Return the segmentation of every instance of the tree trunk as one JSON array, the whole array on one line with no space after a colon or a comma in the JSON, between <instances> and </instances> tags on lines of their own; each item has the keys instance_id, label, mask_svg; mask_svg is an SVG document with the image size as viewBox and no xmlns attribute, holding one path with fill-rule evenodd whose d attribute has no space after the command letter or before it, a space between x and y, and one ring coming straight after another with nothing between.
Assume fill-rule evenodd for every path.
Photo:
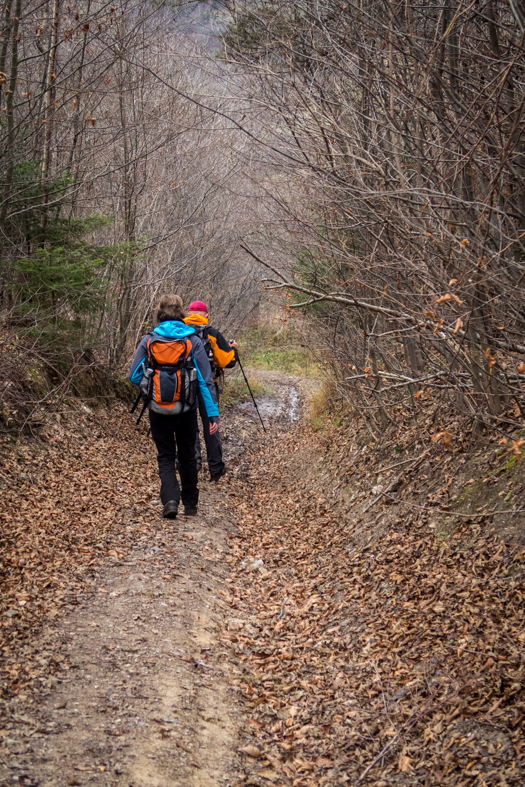
<instances>
[{"instance_id":1,"label":"tree trunk","mask_svg":"<svg viewBox=\"0 0 525 787\"><path fill-rule=\"evenodd\" d=\"M42 228L45 232L48 219L49 189L49 176L51 164L53 128L55 85L56 76L55 72L56 56L57 51L60 7L60 0L53 0L53 5L51 29L51 40L47 68L45 100L44 117L45 128L44 143L41 171L41 181L43 188L43 196L42 200L44 207L42 219Z\"/></svg>"}]
</instances>

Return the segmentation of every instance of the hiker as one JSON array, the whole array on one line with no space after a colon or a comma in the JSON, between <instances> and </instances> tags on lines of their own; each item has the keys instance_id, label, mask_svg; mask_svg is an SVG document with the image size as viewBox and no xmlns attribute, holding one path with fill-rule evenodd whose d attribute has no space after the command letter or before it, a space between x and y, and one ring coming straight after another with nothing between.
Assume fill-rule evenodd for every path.
<instances>
[{"instance_id":1,"label":"hiker","mask_svg":"<svg viewBox=\"0 0 525 787\"><path fill-rule=\"evenodd\" d=\"M237 354L238 346L235 341L227 342L218 330L209 325L209 314L207 304L198 300L191 303L188 310L188 317L184 320L185 324L194 327L197 335L202 341L210 362L218 399L220 391L220 382L225 368L233 368L237 361ZM210 432L204 403L199 395L199 407L203 428L204 439L206 446L210 476L211 480L217 482L226 473L222 452L222 445L219 431ZM198 465L202 465L199 434L197 431L196 442L196 453Z\"/></svg>"},{"instance_id":2,"label":"hiker","mask_svg":"<svg viewBox=\"0 0 525 787\"><path fill-rule=\"evenodd\" d=\"M130 368L129 376L132 382L140 386L148 408L152 438L156 444L161 490L160 495L163 506L163 518L176 518L181 497L186 517L196 515L199 497L197 464L195 454L195 443L198 432L197 419L197 403L202 401L201 415L211 436L218 433L219 412L216 389L207 355L202 342L191 325L185 325L182 299L177 295L168 294L161 297L156 312L157 327L141 340ZM181 491L175 471L176 445L178 450Z\"/></svg>"}]
</instances>

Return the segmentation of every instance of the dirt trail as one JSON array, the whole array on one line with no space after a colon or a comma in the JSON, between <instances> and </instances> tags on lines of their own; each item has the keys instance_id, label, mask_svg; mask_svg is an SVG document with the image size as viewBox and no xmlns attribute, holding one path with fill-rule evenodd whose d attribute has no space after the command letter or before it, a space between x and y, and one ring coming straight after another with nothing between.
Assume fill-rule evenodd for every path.
<instances>
[{"instance_id":1,"label":"dirt trail","mask_svg":"<svg viewBox=\"0 0 525 787\"><path fill-rule=\"evenodd\" d=\"M227 569L223 561L228 551L227 536L231 529L227 521L216 514L217 495L205 488L200 519L182 517L174 522L159 522L158 532L146 548L137 549L123 561L111 558L97 576L93 595L54 627L42 632L36 644L41 654L51 650L62 666L55 690L39 700L37 708L24 708L11 717L17 726L4 741L11 747L5 775L6 783L49 785L80 785L94 783L148 787L228 785L235 772L235 755L239 710L227 680L228 656L216 637L223 621L225 604L220 595Z\"/></svg>"},{"instance_id":2,"label":"dirt trail","mask_svg":"<svg viewBox=\"0 0 525 787\"><path fill-rule=\"evenodd\" d=\"M238 750L242 745L246 722L236 680L239 671L229 645L220 641L231 615L227 604L231 537L237 530L223 509L225 478L219 487L202 479L199 517L161 520L159 503L153 499L148 530L139 521L127 520L141 537L124 556L109 556L96 572L89 592L79 596L68 613L42 628L32 645L42 664L54 663L57 670L40 692L13 696L5 705L0 733L0 784L51 787L96 784L118 787L225 787L239 783L244 773ZM235 418L224 419L224 443L233 476L241 477L247 472L245 445L258 434L253 410L241 407ZM259 402L267 423L297 418L299 395L294 386L279 384L280 397L269 396Z\"/></svg>"}]
</instances>

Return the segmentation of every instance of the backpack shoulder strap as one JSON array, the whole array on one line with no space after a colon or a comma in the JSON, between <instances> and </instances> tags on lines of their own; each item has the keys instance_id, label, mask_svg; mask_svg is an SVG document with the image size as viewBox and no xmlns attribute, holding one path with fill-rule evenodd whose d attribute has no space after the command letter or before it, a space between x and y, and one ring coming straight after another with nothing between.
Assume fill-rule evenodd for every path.
<instances>
[{"instance_id":1,"label":"backpack shoulder strap","mask_svg":"<svg viewBox=\"0 0 525 787\"><path fill-rule=\"evenodd\" d=\"M208 325L197 325L195 326L191 326L195 328L195 335L200 338L204 345L208 340Z\"/></svg>"}]
</instances>

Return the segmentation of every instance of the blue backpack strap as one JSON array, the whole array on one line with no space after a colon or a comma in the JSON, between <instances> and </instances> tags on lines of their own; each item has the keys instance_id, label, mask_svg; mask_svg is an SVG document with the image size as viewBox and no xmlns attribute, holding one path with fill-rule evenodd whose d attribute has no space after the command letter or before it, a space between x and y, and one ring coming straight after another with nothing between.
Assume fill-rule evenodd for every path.
<instances>
[{"instance_id":1,"label":"blue backpack strap","mask_svg":"<svg viewBox=\"0 0 525 787\"><path fill-rule=\"evenodd\" d=\"M186 381L187 377L186 362L188 357L190 356L191 351L190 349L190 353L187 352L188 348L188 341L185 337L181 340L184 341L184 352L183 363L179 372L180 376L180 396L179 401L181 405L181 412L184 412L184 408L186 403ZM188 384L189 387L189 381Z\"/></svg>"}]
</instances>

